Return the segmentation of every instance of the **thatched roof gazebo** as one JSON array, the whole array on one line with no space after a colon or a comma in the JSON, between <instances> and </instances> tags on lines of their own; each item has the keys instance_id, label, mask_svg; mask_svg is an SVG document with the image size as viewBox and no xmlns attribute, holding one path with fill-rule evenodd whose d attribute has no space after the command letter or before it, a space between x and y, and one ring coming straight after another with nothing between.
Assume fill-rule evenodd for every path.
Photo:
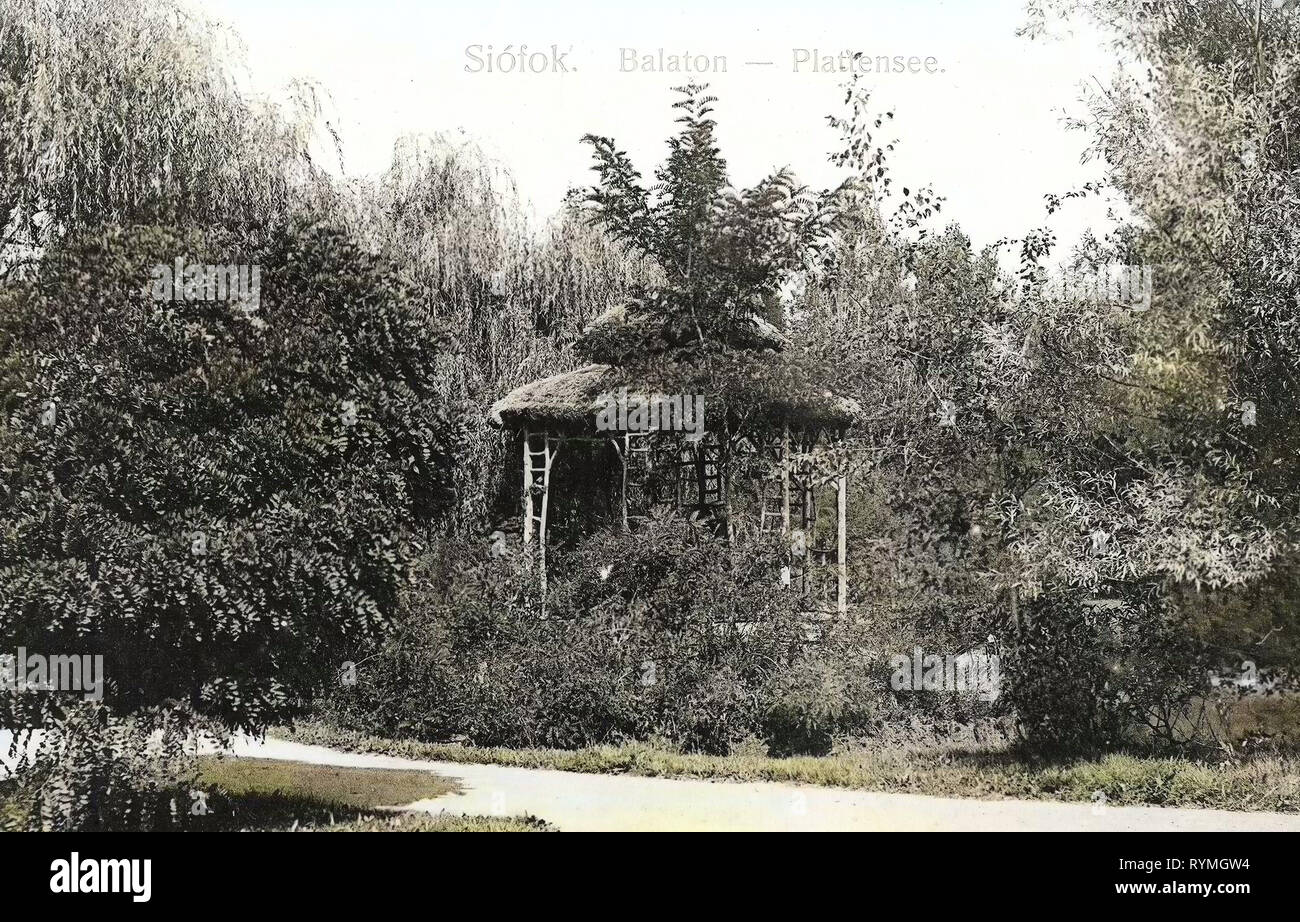
<instances>
[{"instance_id":1,"label":"thatched roof gazebo","mask_svg":"<svg viewBox=\"0 0 1300 922\"><path fill-rule=\"evenodd\" d=\"M787 339L775 326L753 313L743 313L704 332L693 322L683 322L659 294L608 312L590 326L576 347L591 363L523 385L498 400L488 412L490 425L521 436L524 546L536 546L543 591L545 587L547 532L554 460L566 442L584 442L607 446L617 457L619 516L623 529L633 528L653 505L670 505L700 521L712 522L727 539L735 538L735 477L748 471L751 516L759 532L780 532L791 537L790 565L781 580L822 606L844 612L847 607L846 529L847 468L823 448L841 440L860 415L858 403L806 382L794 383L781 374ZM818 494L833 489L836 518L832 544L824 522L819 530ZM700 341L709 342L713 350L701 358Z\"/></svg>"}]
</instances>

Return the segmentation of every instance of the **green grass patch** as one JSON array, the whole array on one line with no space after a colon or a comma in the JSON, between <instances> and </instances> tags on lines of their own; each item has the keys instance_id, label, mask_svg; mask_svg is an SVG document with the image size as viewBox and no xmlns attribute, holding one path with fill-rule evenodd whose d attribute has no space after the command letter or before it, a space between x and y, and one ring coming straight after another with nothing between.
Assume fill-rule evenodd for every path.
<instances>
[{"instance_id":1,"label":"green grass patch","mask_svg":"<svg viewBox=\"0 0 1300 922\"><path fill-rule=\"evenodd\" d=\"M193 786L182 786L171 793L178 827L191 831L438 832L481 832L548 831L552 828L538 818L443 815L379 809L437 797L458 790L456 782L426 771L347 768L262 759L209 756L200 759L197 780ZM25 806L29 801L15 780L0 780L0 828L18 829L26 826Z\"/></svg>"},{"instance_id":2,"label":"green grass patch","mask_svg":"<svg viewBox=\"0 0 1300 922\"><path fill-rule=\"evenodd\" d=\"M199 786L220 788L228 796L238 797L278 795L314 801L342 808L372 808L384 806L399 806L453 792L459 789L455 782L425 771L335 767L256 758L204 757L200 762Z\"/></svg>"},{"instance_id":3,"label":"green grass patch","mask_svg":"<svg viewBox=\"0 0 1300 922\"><path fill-rule=\"evenodd\" d=\"M397 815L364 817L346 822L341 822L313 830L327 832L537 832L556 831L554 827L535 817L489 817L481 816L435 815L416 813L401 813Z\"/></svg>"},{"instance_id":4,"label":"green grass patch","mask_svg":"<svg viewBox=\"0 0 1300 922\"><path fill-rule=\"evenodd\" d=\"M353 752L380 753L415 759L503 765L595 773L630 773L645 776L783 782L940 796L1090 801L1101 791L1110 805L1153 805L1259 811L1300 812L1300 760L1293 756L1259 756L1223 764L1122 754L1047 762L1032 761L1010 750L982 750L937 746L926 749L860 747L823 757L774 758L753 752L714 756L679 752L665 747L636 743L569 750L486 748L383 739L306 722L276 735Z\"/></svg>"},{"instance_id":5,"label":"green grass patch","mask_svg":"<svg viewBox=\"0 0 1300 922\"><path fill-rule=\"evenodd\" d=\"M446 815L393 811L374 812L377 808L398 806L458 791L456 782L426 771L313 765L275 760L211 756L201 759L198 788L207 792L210 811L190 823L197 828L355 832L393 832L542 831L550 827L533 817L491 817Z\"/></svg>"}]
</instances>

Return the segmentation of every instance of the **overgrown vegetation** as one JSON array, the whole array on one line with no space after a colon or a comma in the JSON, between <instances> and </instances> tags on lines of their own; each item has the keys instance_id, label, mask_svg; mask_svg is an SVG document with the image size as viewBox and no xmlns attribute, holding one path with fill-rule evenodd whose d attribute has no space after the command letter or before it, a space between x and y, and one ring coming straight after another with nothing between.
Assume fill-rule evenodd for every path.
<instances>
[{"instance_id":1,"label":"overgrown vegetation","mask_svg":"<svg viewBox=\"0 0 1300 922\"><path fill-rule=\"evenodd\" d=\"M729 556L708 529L679 518L663 517L630 534L597 533L570 550L552 572L545 611L526 559L459 552L429 564L406 596L400 628L373 657L359 664L355 684L336 686L320 713L342 727L431 741L462 739L479 746L578 747L603 743L663 738L694 750L722 753L747 739L762 738L776 753L828 751L835 736L865 732L907 712L936 721L977 716L995 710L972 695L936 701L925 695L910 712L889 689L889 661L878 653L907 635L878 624L817 619L803 612L800 598L778 584L782 548L775 542L749 546Z\"/></svg>"},{"instance_id":2,"label":"overgrown vegetation","mask_svg":"<svg viewBox=\"0 0 1300 922\"><path fill-rule=\"evenodd\" d=\"M382 177L334 181L314 164L337 144L306 87L283 109L244 93L232 36L167 0L11 0L0 11L0 632L4 648L106 654L103 702L53 695L4 697L3 723L46 731L23 764L25 821L37 828L167 828L175 785L195 771L179 744L196 731L259 730L313 708L347 729L438 744L564 748L604 765L650 758L645 741L669 740L682 764L730 770L708 759L761 741L771 755L829 752L838 740L993 717L1016 729L1021 754L1091 757L1062 769L982 764L996 794L1064 791L1239 807L1258 797L1245 775L1262 770L1275 809L1293 809L1297 614L1295 247L1300 11L1262 6L1250 22L1227 0L1048 4L1113 30L1131 64L1088 107L1097 183L1045 196L1049 213L1079 197L1113 190L1132 208L1132 222L1061 257L1049 229L1010 229L1004 243L977 251L958 225L937 226L944 199L923 183L896 178L890 114L854 83L834 118L843 184L812 191L784 168L749 190L732 187L705 86L682 87L665 161L649 183L610 137L586 136L596 177L541 228L526 218L505 167L437 137L403 141ZM713 413L742 417L751 402L830 387L865 410L843 451L855 471L849 532L851 618L813 621L778 581L784 550L744 537L725 545L697 523L661 518L627 536L575 524L553 564L546 605L517 544L481 538L518 523L517 445L483 425L488 405L512 388L589 360L623 363L666 392L708 392ZM919 647L945 655L983 648L1002 657L1001 696L904 695L889 686L889 656ZM152 268L177 261L260 267L258 306L152 296ZM1060 297L1046 283L1052 269L1096 270L1115 262L1155 267L1150 310L1133 312ZM849 783L949 791L979 781L949 767L907 776L902 763L849 767L840 758L764 762L741 773L796 771ZM781 330L786 348L759 362L735 329L755 314ZM1158 751L1228 760L1220 769L1139 758L1098 753ZM591 321L624 304L628 323L590 328ZM1019 254L1016 272L1001 269L1002 246ZM1049 21L1035 3L1029 33Z\"/></svg>"},{"instance_id":3,"label":"overgrown vegetation","mask_svg":"<svg viewBox=\"0 0 1300 922\"><path fill-rule=\"evenodd\" d=\"M1000 744L952 743L922 746L846 745L832 755L774 758L750 748L724 756L685 752L664 743L628 743L572 749L488 748L379 738L309 722L284 733L299 741L362 753L379 753L410 758L598 773L629 773L647 776L785 782L954 797L1018 798L1096 802L1100 791L1109 805L1151 805L1293 812L1300 810L1300 766L1293 755L1263 755L1236 763L1213 763L1119 753L1039 761Z\"/></svg>"}]
</instances>

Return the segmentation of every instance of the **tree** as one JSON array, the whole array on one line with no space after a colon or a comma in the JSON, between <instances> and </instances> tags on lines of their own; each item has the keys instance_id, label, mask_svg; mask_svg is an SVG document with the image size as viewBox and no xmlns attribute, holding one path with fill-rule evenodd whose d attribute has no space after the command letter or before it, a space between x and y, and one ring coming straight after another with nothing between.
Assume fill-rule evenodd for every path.
<instances>
[{"instance_id":1,"label":"tree","mask_svg":"<svg viewBox=\"0 0 1300 922\"><path fill-rule=\"evenodd\" d=\"M1300 14L1294 4L1167 1L1139 4L1103 1L1057 5L1067 15L1089 16L1108 29L1130 65L1088 98L1093 157L1134 212L1134 219L1102 247L1102 255L1153 266L1156 282L1152 310L1137 325L1110 377L1115 420L1094 455L1097 478L1088 486L1062 478L1058 509L1087 509L1128 551L1099 555L1098 565L1116 578L1154 578L1177 594L1180 605L1203 624L1237 608L1232 596L1287 595L1296 554L1299 460L1293 446L1300 431L1300 343L1295 334L1300 281L1294 263L1300 203L1296 177L1300 154L1293 130L1300 113ZM1295 670L1294 646L1300 623L1284 616L1269 623L1220 621L1208 627L1214 658L1227 667L1247 659Z\"/></svg>"},{"instance_id":2,"label":"tree","mask_svg":"<svg viewBox=\"0 0 1300 922\"><path fill-rule=\"evenodd\" d=\"M736 190L729 186L725 161L716 142L712 105L716 101L702 85L692 84L677 88L682 97L674 103L681 129L668 140L669 156L656 173L657 183L648 189L628 156L609 138L588 134L583 139L592 149L598 182L584 193L593 218L616 240L651 258L665 275L664 292L670 295L658 303L666 327L680 326L702 344L713 338L728 339L727 329L756 313L779 324L783 321L775 296L790 274L807 263L828 238L835 214L833 193L814 195L787 169L777 170L752 189Z\"/></svg>"},{"instance_id":3,"label":"tree","mask_svg":"<svg viewBox=\"0 0 1300 922\"><path fill-rule=\"evenodd\" d=\"M327 178L310 155L316 141L319 107L314 91L306 85L295 86L293 105L287 110L250 98L239 86L235 37L194 11L171 0L7 0L0 9L0 276L30 261L61 234L108 223L188 223L243 227L271 222L301 203L327 204L335 198Z\"/></svg>"},{"instance_id":4,"label":"tree","mask_svg":"<svg viewBox=\"0 0 1300 922\"><path fill-rule=\"evenodd\" d=\"M107 708L118 717L154 708L179 708L227 727L256 733L299 712L316 689L337 679L344 662L387 626L413 550L451 504L449 459L457 434L439 401L434 359L443 341L426 303L411 300L393 269L329 229L307 226L280 229L261 241L151 228L113 229L70 240L48 253L37 280L0 289L0 392L5 423L0 435L0 634L8 649L104 655ZM160 267L172 267L179 258L192 266L256 266L262 282L252 301L202 299L202 286L159 295Z\"/></svg>"},{"instance_id":5,"label":"tree","mask_svg":"<svg viewBox=\"0 0 1300 922\"><path fill-rule=\"evenodd\" d=\"M1119 744L1145 722L1170 731L1168 717L1204 683L1204 650L1189 642L1185 613L1172 599L1178 581L1240 579L1268 558L1267 542L1227 544L1215 554L1215 530L1230 520L1250 533L1249 490L1232 494L1193 470L1194 454L1155 442L1167 434L1150 404L1153 383L1181 401L1178 385L1148 380L1143 360L1157 317L1057 296L1044 285L1044 262L1054 242L1049 232L1029 230L1020 240L1020 269L1013 275L999 269L995 247L976 253L955 224L935 236L923 224L941 204L926 190L920 203L908 186L888 218L891 144L877 139L884 120L872 116L865 96L850 89L841 164L856 170L862 193L799 304L795 337L838 369L837 385L871 408L862 443L875 465L867 485L876 518L859 526L880 550L857 557L875 616L931 625L934 637L969 646L991 636L1001 651L1009 693L1023 729L1035 744L1072 747ZM1078 255L1087 269L1125 255L1122 236Z\"/></svg>"}]
</instances>

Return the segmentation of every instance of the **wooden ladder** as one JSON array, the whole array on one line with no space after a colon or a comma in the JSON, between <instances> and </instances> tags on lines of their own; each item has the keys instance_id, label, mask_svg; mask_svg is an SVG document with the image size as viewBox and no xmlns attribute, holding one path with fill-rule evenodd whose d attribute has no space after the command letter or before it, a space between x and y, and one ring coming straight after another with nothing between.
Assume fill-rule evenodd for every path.
<instances>
[{"instance_id":1,"label":"wooden ladder","mask_svg":"<svg viewBox=\"0 0 1300 922\"><path fill-rule=\"evenodd\" d=\"M530 543L535 530L538 544L538 569L543 600L546 592L546 530L549 502L549 484L551 471L558 448L558 442L545 433L531 433L525 430L523 442L524 480L523 484L524 504L523 542L526 548Z\"/></svg>"},{"instance_id":2,"label":"wooden ladder","mask_svg":"<svg viewBox=\"0 0 1300 922\"><path fill-rule=\"evenodd\" d=\"M702 507L716 506L722 503L721 447L715 442L703 441L696 446L699 453L700 503Z\"/></svg>"},{"instance_id":3,"label":"wooden ladder","mask_svg":"<svg viewBox=\"0 0 1300 922\"><path fill-rule=\"evenodd\" d=\"M628 522L645 519L652 501L650 494L649 479L654 467L652 456L651 434L647 433L625 435L622 451L625 467L625 485Z\"/></svg>"},{"instance_id":4,"label":"wooden ladder","mask_svg":"<svg viewBox=\"0 0 1300 922\"><path fill-rule=\"evenodd\" d=\"M773 491L764 490L761 502L760 521L760 534L770 534L779 533L784 530L785 515L783 498L779 491L781 486L777 484L777 490Z\"/></svg>"}]
</instances>

